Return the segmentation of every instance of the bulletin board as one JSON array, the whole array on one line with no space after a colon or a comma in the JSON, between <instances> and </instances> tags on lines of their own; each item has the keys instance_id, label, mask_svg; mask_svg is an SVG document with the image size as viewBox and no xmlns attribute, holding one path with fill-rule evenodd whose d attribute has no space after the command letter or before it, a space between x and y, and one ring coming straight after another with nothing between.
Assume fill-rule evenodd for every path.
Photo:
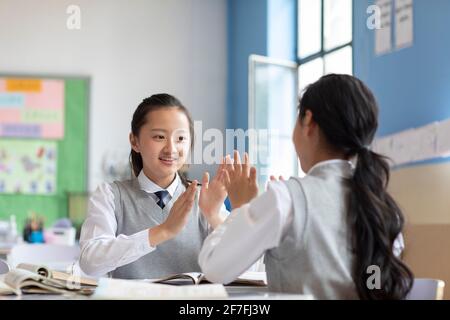
<instances>
[{"instance_id":1,"label":"bulletin board","mask_svg":"<svg viewBox=\"0 0 450 320\"><path fill-rule=\"evenodd\" d=\"M8 85L22 86L24 82L29 86L24 90L30 92L29 96L24 96L3 93L8 90L0 90L0 110L3 104L3 112L0 112L0 149L12 151L8 153L10 164L21 164L25 169L28 160L28 166L39 165L44 169L39 177L43 179L41 183L37 183L35 187L30 183L23 183L27 188L18 188L14 189L13 178L5 178L4 186L0 185L0 219L8 219L11 215L15 215L19 229L21 231L26 218L33 212L44 217L46 226L51 226L55 220L68 216L67 194L75 192L86 192L87 188L88 111L89 95L89 78L79 77L67 77L0 75L0 86L6 87L5 79L14 79L14 81L8 81ZM28 100L27 106L31 104L38 107L33 110L25 110L20 118L11 107L8 112L4 111L11 105L23 103L20 99ZM33 179L31 174L38 174L33 171L28 172L24 169L18 170L16 166L9 166L15 169L19 178L14 181L22 182ZM44 94L51 94L52 103L42 104L41 98L31 91L40 89ZM9 164L6 160L2 164ZM20 79L27 80L21 83ZM56 88L59 84L62 88Z\"/></svg>"}]
</instances>

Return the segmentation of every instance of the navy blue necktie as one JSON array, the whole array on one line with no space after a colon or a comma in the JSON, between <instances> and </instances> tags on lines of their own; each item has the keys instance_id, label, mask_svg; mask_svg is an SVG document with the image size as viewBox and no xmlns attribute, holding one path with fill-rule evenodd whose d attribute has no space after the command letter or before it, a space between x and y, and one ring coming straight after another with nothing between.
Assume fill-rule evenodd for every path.
<instances>
[{"instance_id":1,"label":"navy blue necktie","mask_svg":"<svg viewBox=\"0 0 450 320\"><path fill-rule=\"evenodd\" d=\"M165 198L169 195L169 192L165 190L161 190L163 191L158 191L154 193L157 197L158 199L157 203L160 208L163 209L165 207L165 203L164 202Z\"/></svg>"}]
</instances>

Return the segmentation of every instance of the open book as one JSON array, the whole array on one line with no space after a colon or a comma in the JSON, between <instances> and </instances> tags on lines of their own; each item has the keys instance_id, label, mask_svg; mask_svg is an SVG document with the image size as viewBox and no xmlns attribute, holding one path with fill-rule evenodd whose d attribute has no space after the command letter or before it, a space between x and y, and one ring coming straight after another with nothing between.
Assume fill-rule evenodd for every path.
<instances>
[{"instance_id":1,"label":"open book","mask_svg":"<svg viewBox=\"0 0 450 320\"><path fill-rule=\"evenodd\" d=\"M95 280L73 276L67 273L57 271L53 271L43 266L28 264L19 264L16 268L1 276L0 281L0 294L15 294L19 295L22 293L41 293L64 294L79 294L88 295L93 293L97 284Z\"/></svg>"},{"instance_id":2,"label":"open book","mask_svg":"<svg viewBox=\"0 0 450 320\"><path fill-rule=\"evenodd\" d=\"M149 282L158 283L178 285L194 284L195 285L206 283L212 283L208 281L203 273L195 272L190 273L186 273L176 274L165 277L161 279L150 279ZM267 286L266 272L251 272L249 271L244 273L227 285L230 286Z\"/></svg>"}]
</instances>

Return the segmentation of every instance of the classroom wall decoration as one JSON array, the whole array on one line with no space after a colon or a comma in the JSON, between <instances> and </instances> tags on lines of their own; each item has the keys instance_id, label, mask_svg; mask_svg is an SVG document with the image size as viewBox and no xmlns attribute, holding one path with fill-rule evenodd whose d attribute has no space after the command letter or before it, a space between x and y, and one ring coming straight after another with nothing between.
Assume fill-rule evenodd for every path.
<instances>
[{"instance_id":1,"label":"classroom wall decoration","mask_svg":"<svg viewBox=\"0 0 450 320\"><path fill-rule=\"evenodd\" d=\"M438 122L434 122L418 128L413 128L378 138L374 142L372 148L375 151L390 158L392 166L396 166L405 165L426 160L449 157L450 155L450 119Z\"/></svg>"},{"instance_id":2,"label":"classroom wall decoration","mask_svg":"<svg viewBox=\"0 0 450 320\"><path fill-rule=\"evenodd\" d=\"M57 142L41 140L15 140L9 139L7 140L0 140L0 193L42 194L45 195L53 195L56 191L57 159Z\"/></svg>"},{"instance_id":3,"label":"classroom wall decoration","mask_svg":"<svg viewBox=\"0 0 450 320\"><path fill-rule=\"evenodd\" d=\"M4 78L0 78L0 137L18 137L52 139L62 139L64 136L64 81L55 79Z\"/></svg>"},{"instance_id":4,"label":"classroom wall decoration","mask_svg":"<svg viewBox=\"0 0 450 320\"><path fill-rule=\"evenodd\" d=\"M81 77L0 75L0 220L9 219L10 215L15 215L20 230L28 216L34 213L44 217L46 227L51 226L58 218L68 218L68 198L71 193L85 193L87 189L88 112L90 78Z\"/></svg>"}]
</instances>

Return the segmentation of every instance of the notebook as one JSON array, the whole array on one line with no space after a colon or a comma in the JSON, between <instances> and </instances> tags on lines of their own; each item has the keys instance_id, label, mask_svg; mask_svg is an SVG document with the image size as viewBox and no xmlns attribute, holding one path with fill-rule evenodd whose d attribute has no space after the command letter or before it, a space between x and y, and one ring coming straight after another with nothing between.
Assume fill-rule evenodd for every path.
<instances>
[{"instance_id":1,"label":"notebook","mask_svg":"<svg viewBox=\"0 0 450 320\"><path fill-rule=\"evenodd\" d=\"M170 275L166 277L159 279L148 279L147 282L157 283L177 285L195 285L211 283L205 276L203 273L195 272L188 273L183 273ZM267 286L267 280L265 272L252 272L248 271L240 275L240 276L226 286Z\"/></svg>"}]
</instances>

